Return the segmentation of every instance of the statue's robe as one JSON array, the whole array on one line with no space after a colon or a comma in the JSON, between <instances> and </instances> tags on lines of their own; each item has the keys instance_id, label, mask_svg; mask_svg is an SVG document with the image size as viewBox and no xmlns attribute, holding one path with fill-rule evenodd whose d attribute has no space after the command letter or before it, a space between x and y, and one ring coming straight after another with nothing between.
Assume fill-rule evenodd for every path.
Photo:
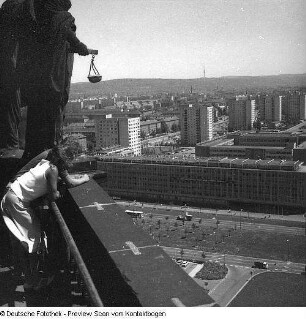
<instances>
[{"instance_id":1,"label":"statue's robe","mask_svg":"<svg viewBox=\"0 0 306 319\"><path fill-rule=\"evenodd\" d=\"M19 147L18 127L20 120L20 108L22 104L20 92L19 81L18 63L20 55L20 39L28 36L34 22L34 15L33 0L7 0L2 4L0 11L0 148L10 149Z\"/></svg>"},{"instance_id":2,"label":"statue's robe","mask_svg":"<svg viewBox=\"0 0 306 319\"><path fill-rule=\"evenodd\" d=\"M61 140L61 136L64 108L68 101L73 65L73 53L78 53L82 55L88 55L87 47L79 41L75 34L76 29L74 17L67 11L70 7L70 1L58 0L37 1L35 8L35 16L37 24L37 28L33 35L27 38L23 38L21 45L20 71L22 75L21 84L21 95L23 100L28 107L27 125L24 157L31 158L43 151L45 149L51 148Z\"/></svg>"}]
</instances>

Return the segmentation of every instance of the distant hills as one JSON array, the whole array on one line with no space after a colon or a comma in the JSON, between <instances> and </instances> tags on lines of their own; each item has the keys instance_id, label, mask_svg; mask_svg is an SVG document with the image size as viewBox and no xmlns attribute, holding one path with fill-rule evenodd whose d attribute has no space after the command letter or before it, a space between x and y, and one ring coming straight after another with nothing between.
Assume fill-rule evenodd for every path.
<instances>
[{"instance_id":1,"label":"distant hills","mask_svg":"<svg viewBox=\"0 0 306 319\"><path fill-rule=\"evenodd\" d=\"M286 75L258 76L232 76L217 78L205 78L187 79L120 79L104 81L94 84L87 82L74 83L71 85L70 98L72 98L83 95L90 96L94 96L117 93L119 95L149 95L161 93L178 93L189 92L192 86L193 92L212 92L218 90L238 92L245 91L259 92L267 90L291 88L306 87L306 74L290 74Z\"/></svg>"}]
</instances>

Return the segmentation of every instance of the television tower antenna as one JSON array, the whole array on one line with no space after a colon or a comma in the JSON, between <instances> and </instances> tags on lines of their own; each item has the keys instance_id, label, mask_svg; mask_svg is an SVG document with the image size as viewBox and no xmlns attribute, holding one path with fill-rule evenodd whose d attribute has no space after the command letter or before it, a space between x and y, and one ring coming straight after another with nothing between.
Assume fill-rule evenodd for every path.
<instances>
[{"instance_id":1,"label":"television tower antenna","mask_svg":"<svg viewBox=\"0 0 306 319\"><path fill-rule=\"evenodd\" d=\"M204 96L206 93L206 73L205 64L203 64L203 90Z\"/></svg>"}]
</instances>

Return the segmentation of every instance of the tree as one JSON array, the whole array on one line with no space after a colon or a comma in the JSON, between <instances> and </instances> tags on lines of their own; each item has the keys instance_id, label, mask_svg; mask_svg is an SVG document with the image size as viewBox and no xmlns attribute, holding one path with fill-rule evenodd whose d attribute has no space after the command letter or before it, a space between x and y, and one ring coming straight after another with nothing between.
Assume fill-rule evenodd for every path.
<instances>
[{"instance_id":1,"label":"tree","mask_svg":"<svg viewBox=\"0 0 306 319\"><path fill-rule=\"evenodd\" d=\"M216 222L216 226L218 230L218 224L219 226L220 222L217 218Z\"/></svg>"},{"instance_id":2,"label":"tree","mask_svg":"<svg viewBox=\"0 0 306 319\"><path fill-rule=\"evenodd\" d=\"M177 132L178 130L178 125L175 123L173 123L171 127L171 131L173 132Z\"/></svg>"},{"instance_id":3,"label":"tree","mask_svg":"<svg viewBox=\"0 0 306 319\"><path fill-rule=\"evenodd\" d=\"M157 127L159 128L156 128L156 134L161 134L162 132L161 128Z\"/></svg>"},{"instance_id":4,"label":"tree","mask_svg":"<svg viewBox=\"0 0 306 319\"><path fill-rule=\"evenodd\" d=\"M169 130L168 126L165 121L162 121L161 124L161 133L167 133Z\"/></svg>"},{"instance_id":5,"label":"tree","mask_svg":"<svg viewBox=\"0 0 306 319\"><path fill-rule=\"evenodd\" d=\"M70 136L64 139L64 141L65 147L66 145L65 152L65 156L69 157L67 158L72 158L81 153L82 153L82 148L78 141L78 138L74 136Z\"/></svg>"},{"instance_id":6,"label":"tree","mask_svg":"<svg viewBox=\"0 0 306 319\"><path fill-rule=\"evenodd\" d=\"M95 149L95 143L94 143L91 141L87 140L87 151L90 153L94 151Z\"/></svg>"},{"instance_id":7,"label":"tree","mask_svg":"<svg viewBox=\"0 0 306 319\"><path fill-rule=\"evenodd\" d=\"M146 137L146 132L142 130L140 132L140 137L141 139L145 139Z\"/></svg>"},{"instance_id":8,"label":"tree","mask_svg":"<svg viewBox=\"0 0 306 319\"><path fill-rule=\"evenodd\" d=\"M156 132L157 131L153 130L150 132L150 136L155 137L156 136Z\"/></svg>"}]
</instances>

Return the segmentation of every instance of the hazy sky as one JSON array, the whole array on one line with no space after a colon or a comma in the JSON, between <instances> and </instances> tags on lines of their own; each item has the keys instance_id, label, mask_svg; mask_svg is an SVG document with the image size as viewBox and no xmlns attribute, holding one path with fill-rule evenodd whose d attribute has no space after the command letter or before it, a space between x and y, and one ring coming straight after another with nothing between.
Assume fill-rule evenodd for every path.
<instances>
[{"instance_id":1,"label":"hazy sky","mask_svg":"<svg viewBox=\"0 0 306 319\"><path fill-rule=\"evenodd\" d=\"M123 78L195 78L203 76L204 64L207 77L216 77L232 75L262 75L294 73L306 73L306 0L301 0L72 0L71 12L76 20L78 38L89 47L100 50L95 64L105 80ZM86 81L90 58L76 56L73 77L73 82Z\"/></svg>"}]
</instances>

